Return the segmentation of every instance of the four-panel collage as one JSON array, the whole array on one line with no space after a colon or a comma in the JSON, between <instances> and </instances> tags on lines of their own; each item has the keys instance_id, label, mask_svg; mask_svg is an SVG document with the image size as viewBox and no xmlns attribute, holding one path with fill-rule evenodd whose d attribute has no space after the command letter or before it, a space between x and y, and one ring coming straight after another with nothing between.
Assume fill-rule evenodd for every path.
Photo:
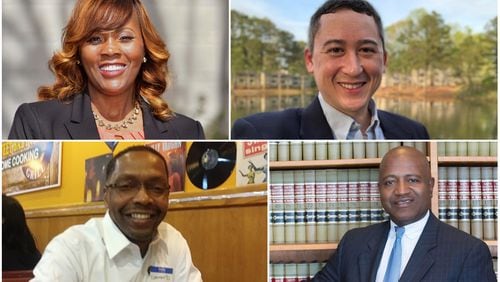
<instances>
[{"instance_id":1,"label":"four-panel collage","mask_svg":"<svg viewBox=\"0 0 500 282\"><path fill-rule=\"evenodd\" d=\"M497 1L489 0L396 1L392 0L217 0L196 1L172 0L2 0L2 281L66 282L123 281L219 282L224 281L300 282L497 281L498 270L498 138Z\"/></svg>"}]
</instances>

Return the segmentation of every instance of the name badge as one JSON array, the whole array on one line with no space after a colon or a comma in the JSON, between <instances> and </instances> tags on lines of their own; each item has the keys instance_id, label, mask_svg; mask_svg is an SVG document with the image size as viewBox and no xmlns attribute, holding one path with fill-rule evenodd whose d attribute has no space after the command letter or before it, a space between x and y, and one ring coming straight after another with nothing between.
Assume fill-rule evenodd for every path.
<instances>
[{"instance_id":1,"label":"name badge","mask_svg":"<svg viewBox=\"0 0 500 282\"><path fill-rule=\"evenodd\" d=\"M148 273L150 280L155 281L173 281L173 268L169 267L151 266L149 267L148 268Z\"/></svg>"}]
</instances>

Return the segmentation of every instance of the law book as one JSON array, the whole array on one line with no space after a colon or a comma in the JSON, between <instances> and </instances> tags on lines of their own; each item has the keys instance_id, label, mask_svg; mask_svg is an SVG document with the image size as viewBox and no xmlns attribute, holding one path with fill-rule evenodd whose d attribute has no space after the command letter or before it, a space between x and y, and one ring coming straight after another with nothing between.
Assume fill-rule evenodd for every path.
<instances>
[{"instance_id":1,"label":"law book","mask_svg":"<svg viewBox=\"0 0 500 282\"><path fill-rule=\"evenodd\" d=\"M328 158L327 146L327 142L325 141L316 141L315 146L315 150L316 160L327 160Z\"/></svg>"},{"instance_id":2,"label":"law book","mask_svg":"<svg viewBox=\"0 0 500 282\"><path fill-rule=\"evenodd\" d=\"M359 169L348 169L348 226L348 230L359 227L360 220L359 216L360 206L360 202L359 179Z\"/></svg>"},{"instance_id":3,"label":"law book","mask_svg":"<svg viewBox=\"0 0 500 282\"><path fill-rule=\"evenodd\" d=\"M317 225L316 238L318 243L323 243L327 242L327 221L326 214L327 206L326 183L326 170L321 168L320 170L316 170L315 175L316 181L315 185L316 191L316 217Z\"/></svg>"},{"instance_id":4,"label":"law book","mask_svg":"<svg viewBox=\"0 0 500 282\"><path fill-rule=\"evenodd\" d=\"M496 240L496 229L494 221L495 221L495 213L496 205L494 185L496 176L494 173L493 167L481 167L481 182L482 210L483 232L483 240Z\"/></svg>"},{"instance_id":5,"label":"law book","mask_svg":"<svg viewBox=\"0 0 500 282\"><path fill-rule=\"evenodd\" d=\"M295 263L286 263L285 266L285 275L284 282L298 282L297 275L297 264Z\"/></svg>"},{"instance_id":6,"label":"law book","mask_svg":"<svg viewBox=\"0 0 500 282\"><path fill-rule=\"evenodd\" d=\"M305 209L306 215L305 213L306 229L306 243L315 243L317 239L316 238L316 203L315 180L315 170L305 170L304 174L305 184L305 203L306 207Z\"/></svg>"},{"instance_id":7,"label":"law book","mask_svg":"<svg viewBox=\"0 0 500 282\"><path fill-rule=\"evenodd\" d=\"M290 141L289 145L290 147L290 160L293 161L301 161L302 159L302 141Z\"/></svg>"},{"instance_id":8,"label":"law book","mask_svg":"<svg viewBox=\"0 0 500 282\"><path fill-rule=\"evenodd\" d=\"M336 160L341 158L340 153L340 142L336 141L330 141L327 146L328 148L328 159L331 160Z\"/></svg>"},{"instance_id":9,"label":"law book","mask_svg":"<svg viewBox=\"0 0 500 282\"><path fill-rule=\"evenodd\" d=\"M389 144L389 150L393 149L397 147L401 146L401 142L388 142Z\"/></svg>"},{"instance_id":10,"label":"law book","mask_svg":"<svg viewBox=\"0 0 500 282\"><path fill-rule=\"evenodd\" d=\"M338 180L337 187L338 194L337 201L337 207L338 205L337 216L338 223L337 234L338 238L342 238L345 233L347 232L348 228L348 199L349 195L348 190L348 169L337 169L337 176Z\"/></svg>"},{"instance_id":11,"label":"law book","mask_svg":"<svg viewBox=\"0 0 500 282\"><path fill-rule=\"evenodd\" d=\"M284 282L285 280L285 264L281 263L274 263L276 264L271 264L272 272L272 281L275 282Z\"/></svg>"},{"instance_id":12,"label":"law book","mask_svg":"<svg viewBox=\"0 0 500 282\"><path fill-rule=\"evenodd\" d=\"M337 173L337 169L328 169L326 173L327 179L326 191L327 197L327 242L338 242L340 239L337 232L338 226L338 209L337 205L338 197L337 181L338 183Z\"/></svg>"},{"instance_id":13,"label":"law book","mask_svg":"<svg viewBox=\"0 0 500 282\"><path fill-rule=\"evenodd\" d=\"M377 158L377 142L371 141L367 141L365 144L365 148L366 158Z\"/></svg>"},{"instance_id":14,"label":"law book","mask_svg":"<svg viewBox=\"0 0 500 282\"><path fill-rule=\"evenodd\" d=\"M471 235L483 240L483 233L482 210L482 203L481 180L481 174L480 167L469 167L470 183L470 197L471 211L470 215L471 221Z\"/></svg>"},{"instance_id":15,"label":"law book","mask_svg":"<svg viewBox=\"0 0 500 282\"><path fill-rule=\"evenodd\" d=\"M359 169L359 226L364 227L370 225L370 169L366 168L361 168L363 169Z\"/></svg>"},{"instance_id":16,"label":"law book","mask_svg":"<svg viewBox=\"0 0 500 282\"><path fill-rule=\"evenodd\" d=\"M490 145L489 148L490 156L494 156L497 157L497 141L493 141L488 144Z\"/></svg>"},{"instance_id":17,"label":"law book","mask_svg":"<svg viewBox=\"0 0 500 282\"><path fill-rule=\"evenodd\" d=\"M479 156L479 142L469 142L465 143L465 142L463 143L467 144L468 156Z\"/></svg>"},{"instance_id":18,"label":"law book","mask_svg":"<svg viewBox=\"0 0 500 282\"><path fill-rule=\"evenodd\" d=\"M380 200L380 194L378 188L378 184L379 170L372 167L369 171L370 176L369 176L370 204L370 223L373 224L383 221L383 212Z\"/></svg>"},{"instance_id":19,"label":"law book","mask_svg":"<svg viewBox=\"0 0 500 282\"><path fill-rule=\"evenodd\" d=\"M315 145L314 141L303 141L302 147L303 151L303 160L315 160Z\"/></svg>"},{"instance_id":20,"label":"law book","mask_svg":"<svg viewBox=\"0 0 500 282\"><path fill-rule=\"evenodd\" d=\"M287 161L291 160L289 158L290 151L289 153L289 141L279 141L278 144L278 161Z\"/></svg>"},{"instance_id":21,"label":"law book","mask_svg":"<svg viewBox=\"0 0 500 282\"><path fill-rule=\"evenodd\" d=\"M447 188L446 193L448 196L447 212L448 224L458 228L458 167L446 167L447 183Z\"/></svg>"},{"instance_id":22,"label":"law book","mask_svg":"<svg viewBox=\"0 0 500 282\"><path fill-rule=\"evenodd\" d=\"M494 191L493 192L494 202L497 203L497 199L498 191L497 187L498 185L497 170L497 166L493 167L493 179L494 177L493 186ZM496 205L494 207L494 230L496 231L498 227L497 228L498 218L497 212L498 214L498 209ZM495 239L499 240L498 239L498 234L495 234Z\"/></svg>"},{"instance_id":23,"label":"law book","mask_svg":"<svg viewBox=\"0 0 500 282\"><path fill-rule=\"evenodd\" d=\"M378 156L379 158L383 158L383 157L389 150L389 142L385 142L386 141L382 142L378 142L377 145Z\"/></svg>"},{"instance_id":24,"label":"law book","mask_svg":"<svg viewBox=\"0 0 500 282\"><path fill-rule=\"evenodd\" d=\"M458 152L458 147L457 149L458 143L456 142L446 142L445 145L445 156L457 156Z\"/></svg>"},{"instance_id":25,"label":"law book","mask_svg":"<svg viewBox=\"0 0 500 282\"><path fill-rule=\"evenodd\" d=\"M427 152L427 142L415 142L415 148L420 151L426 155L428 155Z\"/></svg>"},{"instance_id":26,"label":"law book","mask_svg":"<svg viewBox=\"0 0 500 282\"><path fill-rule=\"evenodd\" d=\"M289 244L291 243L295 243L296 239L295 238L295 209L294 188L294 184L293 171L289 170L285 170L287 171L283 171L283 193L284 213L285 235L285 243Z\"/></svg>"},{"instance_id":27,"label":"law book","mask_svg":"<svg viewBox=\"0 0 500 282\"><path fill-rule=\"evenodd\" d=\"M437 145L437 150L438 156L446 156L446 151L445 146L446 148L446 143L444 142L438 142Z\"/></svg>"},{"instance_id":28,"label":"law book","mask_svg":"<svg viewBox=\"0 0 500 282\"><path fill-rule=\"evenodd\" d=\"M355 141L357 142L353 142L353 158L356 159L362 159L366 158L365 142Z\"/></svg>"},{"instance_id":29,"label":"law book","mask_svg":"<svg viewBox=\"0 0 500 282\"><path fill-rule=\"evenodd\" d=\"M315 275L317 273L323 268L323 264L320 262L311 262L313 263L309 263L309 276L311 280Z\"/></svg>"},{"instance_id":30,"label":"law book","mask_svg":"<svg viewBox=\"0 0 500 282\"><path fill-rule=\"evenodd\" d=\"M305 211L305 178L303 170L294 170L293 173L294 180L295 218L295 243L305 243L306 241Z\"/></svg>"},{"instance_id":31,"label":"law book","mask_svg":"<svg viewBox=\"0 0 500 282\"><path fill-rule=\"evenodd\" d=\"M458 221L459 229L467 233L471 233L470 208L470 196L469 173L469 167L458 167L458 204L459 212Z\"/></svg>"},{"instance_id":32,"label":"law book","mask_svg":"<svg viewBox=\"0 0 500 282\"><path fill-rule=\"evenodd\" d=\"M438 201L439 209L438 207L439 219L442 221L448 223L447 210L448 203L447 186L447 182L446 167L439 167L438 170Z\"/></svg>"},{"instance_id":33,"label":"law book","mask_svg":"<svg viewBox=\"0 0 500 282\"><path fill-rule=\"evenodd\" d=\"M278 147L278 142L274 141L270 141L269 144L269 161L277 161L278 159L278 152L277 145Z\"/></svg>"},{"instance_id":34,"label":"law book","mask_svg":"<svg viewBox=\"0 0 500 282\"><path fill-rule=\"evenodd\" d=\"M467 147L468 149L468 143L464 142L457 142L457 156L467 156L468 152Z\"/></svg>"},{"instance_id":35,"label":"law book","mask_svg":"<svg viewBox=\"0 0 500 282\"><path fill-rule=\"evenodd\" d=\"M353 151L352 142L348 141L345 141L340 143L340 151L341 159L352 159L353 157Z\"/></svg>"},{"instance_id":36,"label":"law book","mask_svg":"<svg viewBox=\"0 0 500 282\"><path fill-rule=\"evenodd\" d=\"M284 210L283 187L283 171L276 171L272 170L270 173L271 210L271 214L272 222L271 220L272 229L272 243L277 244L282 244L285 242L284 221Z\"/></svg>"},{"instance_id":37,"label":"law book","mask_svg":"<svg viewBox=\"0 0 500 282\"><path fill-rule=\"evenodd\" d=\"M483 142L478 142L479 144L479 156L490 156L490 142L488 141L481 141Z\"/></svg>"},{"instance_id":38,"label":"law book","mask_svg":"<svg viewBox=\"0 0 500 282\"><path fill-rule=\"evenodd\" d=\"M297 281L299 282L303 282L308 280L309 278L309 264L307 263L297 263Z\"/></svg>"}]
</instances>

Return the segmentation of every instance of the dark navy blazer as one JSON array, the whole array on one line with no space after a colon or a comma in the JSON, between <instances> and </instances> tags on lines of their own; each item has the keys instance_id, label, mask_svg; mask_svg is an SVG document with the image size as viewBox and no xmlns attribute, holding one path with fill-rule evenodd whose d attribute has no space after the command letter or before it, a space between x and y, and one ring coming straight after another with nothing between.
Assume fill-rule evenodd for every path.
<instances>
[{"instance_id":1,"label":"dark navy blazer","mask_svg":"<svg viewBox=\"0 0 500 282\"><path fill-rule=\"evenodd\" d=\"M491 254L487 246L483 241L442 222L431 213L422 233L410 258L401 276L400 281L410 282L417 281L441 282L470 281L484 282L497 281L493 266ZM390 225L389 221L372 225L367 227L354 229L347 232L339 244L335 254L329 260L323 269L312 280L316 282L337 281L347 282L362 281L370 282L375 281L377 272L388 236Z\"/></svg>"},{"instance_id":2,"label":"dark navy blazer","mask_svg":"<svg viewBox=\"0 0 500 282\"><path fill-rule=\"evenodd\" d=\"M231 138L236 139L334 139L331 129L324 115L317 96L307 108L295 108L277 112L270 112L260 113L236 120L231 131ZM378 114L382 130L386 139L430 139L429 135L425 127L421 124L405 117L384 111L378 109Z\"/></svg>"},{"instance_id":3,"label":"dark navy blazer","mask_svg":"<svg viewBox=\"0 0 500 282\"><path fill-rule=\"evenodd\" d=\"M90 97L86 94L76 94L71 102L62 102L58 100L53 100L22 104L17 110L14 119L9 135L8 139L100 139L97 128L91 109L91 104ZM140 99L143 117L145 139L205 139L203 128L199 122L180 114L176 114L171 119L164 121L155 118L148 104L142 99Z\"/></svg>"}]
</instances>

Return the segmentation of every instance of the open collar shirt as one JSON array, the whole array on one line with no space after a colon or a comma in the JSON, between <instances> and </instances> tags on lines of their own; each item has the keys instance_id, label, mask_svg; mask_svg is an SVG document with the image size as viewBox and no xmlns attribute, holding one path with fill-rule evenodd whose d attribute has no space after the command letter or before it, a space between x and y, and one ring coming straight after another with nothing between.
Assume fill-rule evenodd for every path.
<instances>
[{"instance_id":1,"label":"open collar shirt","mask_svg":"<svg viewBox=\"0 0 500 282\"><path fill-rule=\"evenodd\" d=\"M83 225L78 225L71 227L56 237L48 244L40 261L34 269L35 278L30 281L64 282L77 281L165 281L185 282L202 281L200 271L193 265L188 244L179 231L167 223L163 222L158 226L158 233L150 244L146 256L142 258L139 247L128 240L115 224L107 212L104 218L93 218Z\"/></svg>"},{"instance_id":2,"label":"open collar shirt","mask_svg":"<svg viewBox=\"0 0 500 282\"><path fill-rule=\"evenodd\" d=\"M401 263L400 276L402 275L407 264L411 256L422 233L429 218L429 211L427 211L426 215L419 220L413 223L404 226L405 230L401 241L402 245L402 256ZM378 269L376 278L376 282L383 282L388 263L389 259L393 246L396 239L396 235L395 228L397 226L391 219L390 224L390 229L389 234L387 239L382 257Z\"/></svg>"},{"instance_id":3,"label":"open collar shirt","mask_svg":"<svg viewBox=\"0 0 500 282\"><path fill-rule=\"evenodd\" d=\"M371 120L370 124L364 133L361 130L361 125L354 120L353 118L339 111L327 103L320 92L318 98L325 117L332 131L334 138L340 140L361 140L365 139L370 140L381 140L385 139L380 123L377 111L376 105L373 99L370 99L368 109L371 114Z\"/></svg>"}]
</instances>

